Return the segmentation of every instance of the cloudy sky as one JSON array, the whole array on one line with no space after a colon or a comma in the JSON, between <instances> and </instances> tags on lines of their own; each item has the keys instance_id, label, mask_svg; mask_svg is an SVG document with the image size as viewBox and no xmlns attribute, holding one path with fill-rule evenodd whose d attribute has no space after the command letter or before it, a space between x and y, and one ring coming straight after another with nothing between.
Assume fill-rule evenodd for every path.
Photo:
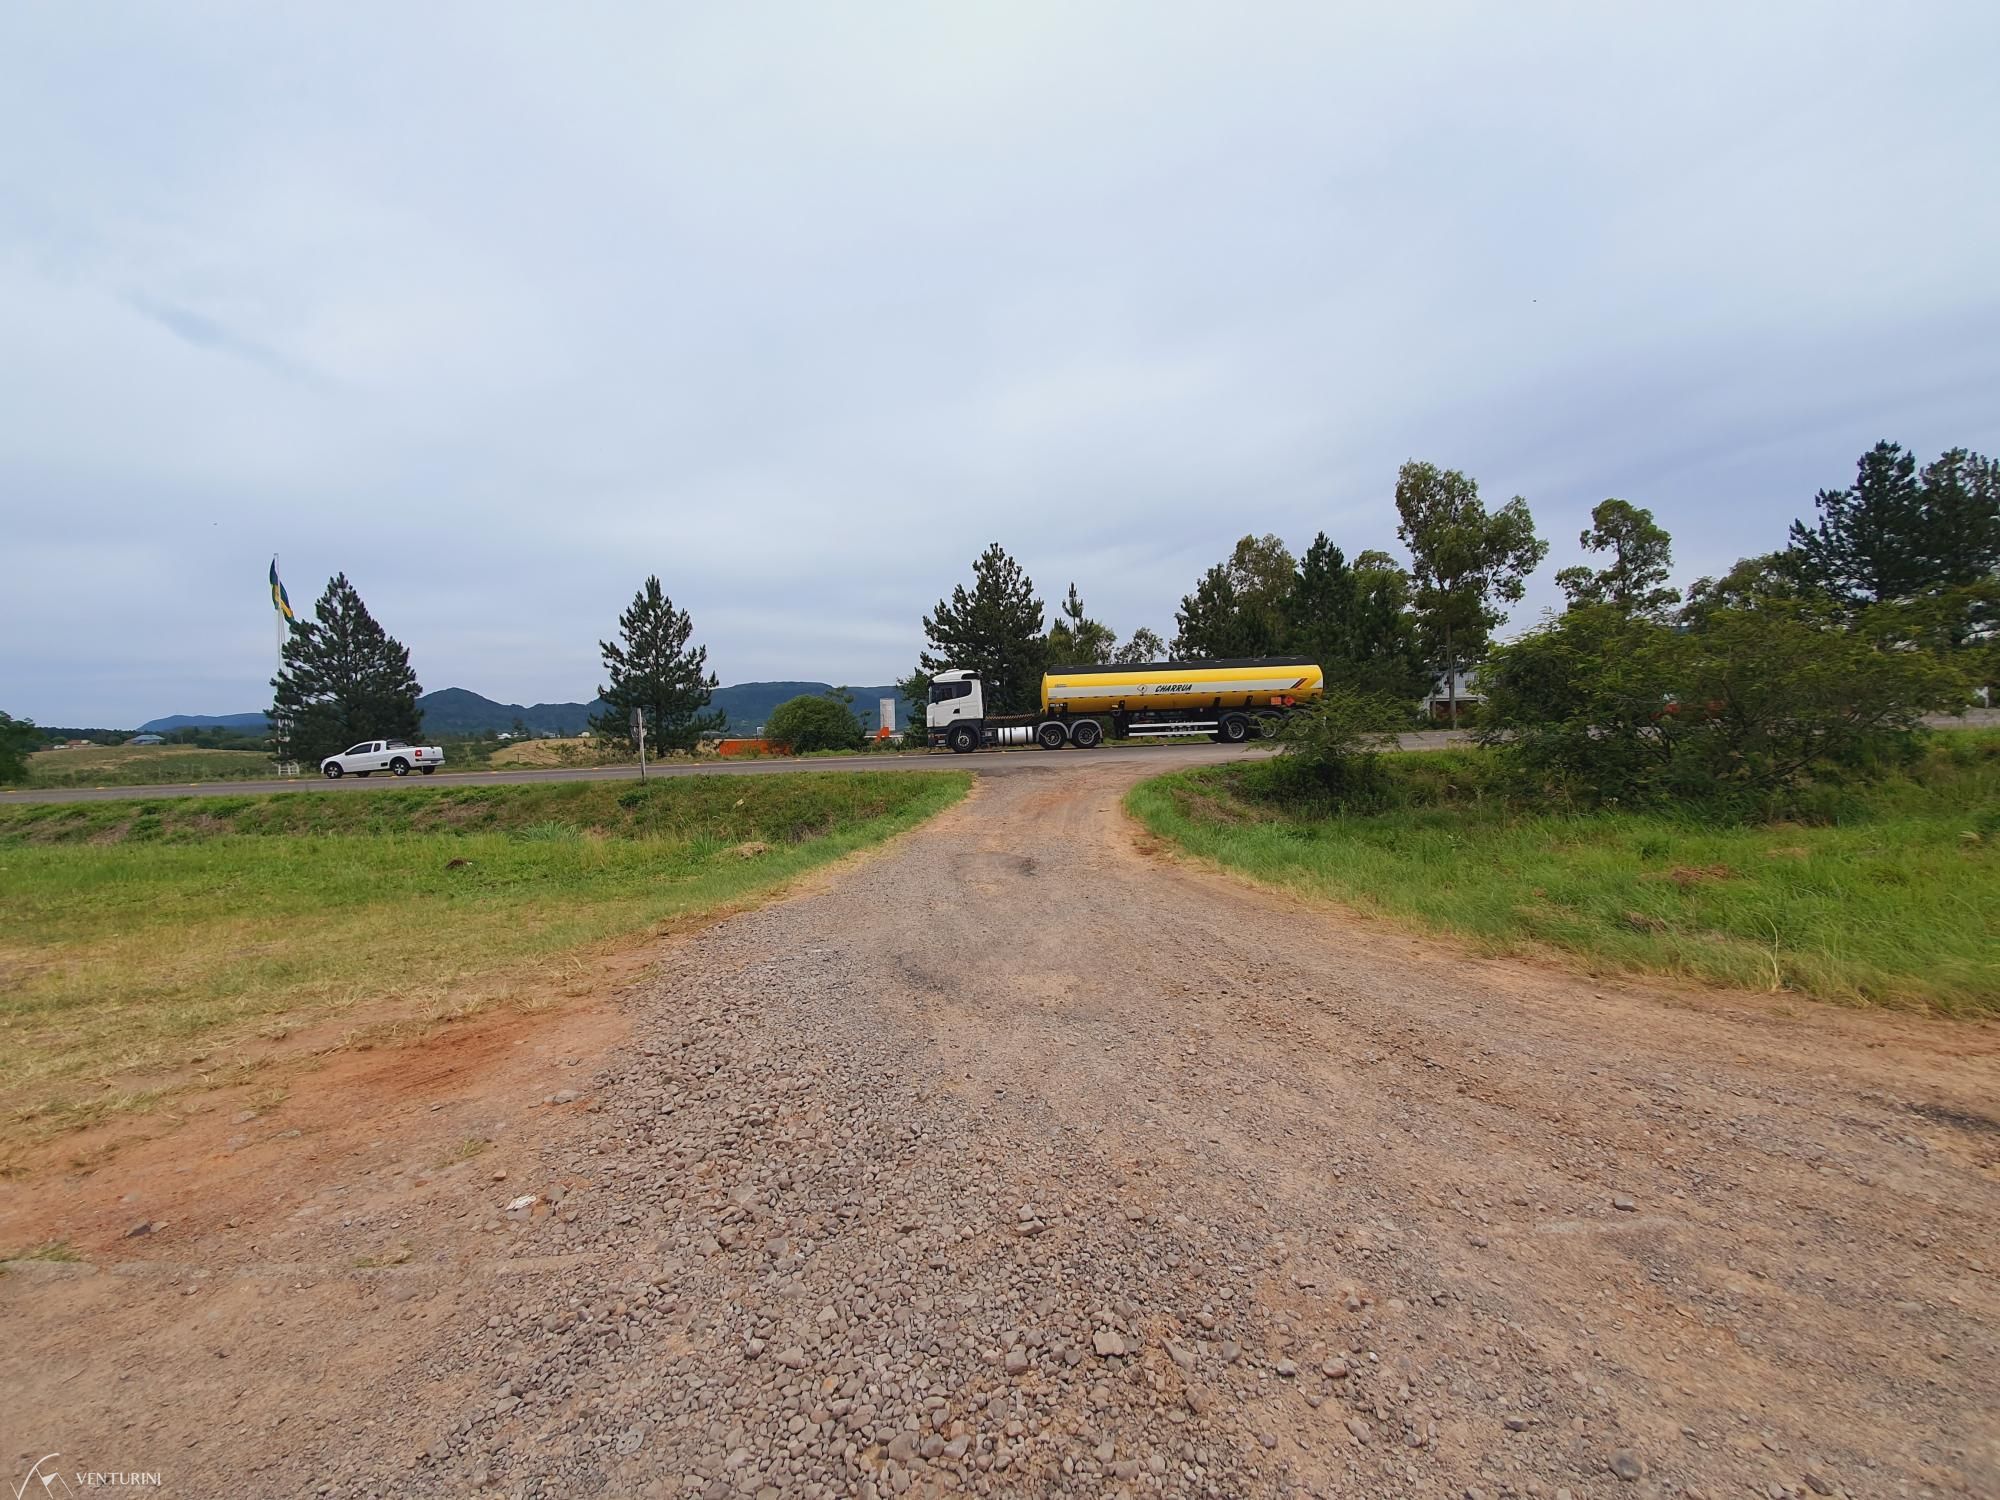
<instances>
[{"instance_id":1,"label":"cloudy sky","mask_svg":"<svg viewBox=\"0 0 2000 1500\"><path fill-rule=\"evenodd\" d=\"M689 610L724 682L786 677L879 683L913 664L922 614L996 538L1019 556L1052 604L1071 580L1114 627L1170 630L1178 597L1246 531L1393 549L1395 467L1413 455L1467 470L1495 502L1523 493L1554 548L1517 625L1547 605L1591 504L1615 494L1657 511L1689 576L1766 548L1875 439L2000 450L2000 93L1990 85L2000 14L1992 4L1099 4L9 6L0 19L0 708L54 724L129 725L166 712L239 712L266 704L274 636L263 576L273 551L300 606L344 569L432 687L462 685L508 701L587 698L600 679L596 642L649 571Z\"/></svg>"}]
</instances>

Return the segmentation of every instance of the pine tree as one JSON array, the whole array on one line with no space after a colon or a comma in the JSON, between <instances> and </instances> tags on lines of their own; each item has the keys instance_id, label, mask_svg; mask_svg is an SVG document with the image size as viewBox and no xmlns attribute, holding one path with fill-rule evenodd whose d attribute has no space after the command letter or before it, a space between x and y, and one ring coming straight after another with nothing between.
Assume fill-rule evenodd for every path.
<instances>
[{"instance_id":1,"label":"pine tree","mask_svg":"<svg viewBox=\"0 0 2000 1500\"><path fill-rule=\"evenodd\" d=\"M1308 548L1285 605L1285 646L1289 652L1308 656L1328 671L1354 654L1353 632L1359 592L1357 580L1340 549L1321 531Z\"/></svg>"},{"instance_id":2,"label":"pine tree","mask_svg":"<svg viewBox=\"0 0 2000 1500\"><path fill-rule=\"evenodd\" d=\"M1976 584L2000 574L2000 462L1960 448L1949 450L1923 469L1920 478L1924 501L1924 551L1930 587L1950 588Z\"/></svg>"},{"instance_id":3,"label":"pine tree","mask_svg":"<svg viewBox=\"0 0 2000 1500\"><path fill-rule=\"evenodd\" d=\"M1076 585L1072 582L1058 618L1049 628L1047 640L1047 655L1050 666L1104 664L1111 660L1117 636L1109 627L1086 616Z\"/></svg>"},{"instance_id":4,"label":"pine tree","mask_svg":"<svg viewBox=\"0 0 2000 1500\"><path fill-rule=\"evenodd\" d=\"M976 672L983 683L990 714L1032 713L1039 704L1041 675L1047 666L1043 603L1035 594L1032 581L996 541L974 561L974 587L970 593L960 584L922 622L931 649L919 654L922 675L956 668Z\"/></svg>"},{"instance_id":5,"label":"pine tree","mask_svg":"<svg viewBox=\"0 0 2000 1500\"><path fill-rule=\"evenodd\" d=\"M1609 603L1625 614L1656 618L1681 601L1679 592L1665 585L1671 566L1671 536L1655 522L1651 511L1618 499L1607 499L1592 509L1592 525L1580 533L1580 544L1589 551L1611 553L1612 561L1600 571L1585 564L1559 570L1555 580L1569 598L1570 606Z\"/></svg>"},{"instance_id":6,"label":"pine tree","mask_svg":"<svg viewBox=\"0 0 2000 1500\"><path fill-rule=\"evenodd\" d=\"M1845 490L1821 490L1814 500L1820 518L1814 527L1795 520L1790 529L1790 547L1798 575L1811 587L1854 606L1917 596L1930 584L1923 489L1917 477L1915 459L1897 444L1883 441L1859 459L1855 483Z\"/></svg>"},{"instance_id":7,"label":"pine tree","mask_svg":"<svg viewBox=\"0 0 2000 1500\"><path fill-rule=\"evenodd\" d=\"M1248 654L1248 644L1242 624L1235 588L1226 565L1218 564L1208 569L1198 581L1193 592L1184 597L1175 614L1176 634L1172 643L1172 655L1177 660L1225 659Z\"/></svg>"},{"instance_id":8,"label":"pine tree","mask_svg":"<svg viewBox=\"0 0 2000 1500\"><path fill-rule=\"evenodd\" d=\"M312 763L358 742L373 739L419 739L423 718L416 701L423 691L411 668L408 649L385 633L343 573L335 576L315 604L313 619L294 618L283 648L281 672L273 679L272 738L281 759Z\"/></svg>"},{"instance_id":9,"label":"pine tree","mask_svg":"<svg viewBox=\"0 0 2000 1500\"><path fill-rule=\"evenodd\" d=\"M1417 697L1427 686L1413 618L1408 608L1408 576L1385 553L1365 552L1350 567L1337 547L1321 532L1307 550L1285 607L1285 651L1312 659L1333 683L1348 685L1368 695L1404 699Z\"/></svg>"},{"instance_id":10,"label":"pine tree","mask_svg":"<svg viewBox=\"0 0 2000 1500\"><path fill-rule=\"evenodd\" d=\"M1409 572L1386 553L1370 550L1358 555L1352 565L1356 586L1349 669L1354 687L1365 694L1405 701L1421 697L1432 685L1412 604L1412 587Z\"/></svg>"},{"instance_id":11,"label":"pine tree","mask_svg":"<svg viewBox=\"0 0 2000 1500\"><path fill-rule=\"evenodd\" d=\"M720 711L704 714L719 680L706 670L706 647L689 645L692 626L688 612L674 608L657 576L649 576L619 620L620 642L600 641L600 649L609 684L598 691L605 708L591 719L591 728L602 738L632 744L632 709L644 710L647 744L663 749L692 750L703 733L725 727L726 715Z\"/></svg>"}]
</instances>

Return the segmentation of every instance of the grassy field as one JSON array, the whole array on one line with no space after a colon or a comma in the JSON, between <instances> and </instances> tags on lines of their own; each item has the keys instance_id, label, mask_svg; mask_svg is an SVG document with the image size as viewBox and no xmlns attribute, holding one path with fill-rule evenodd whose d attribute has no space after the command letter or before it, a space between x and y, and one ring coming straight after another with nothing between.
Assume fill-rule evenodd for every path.
<instances>
[{"instance_id":1,"label":"grassy field","mask_svg":"<svg viewBox=\"0 0 2000 1500\"><path fill-rule=\"evenodd\" d=\"M205 749L178 745L98 747L39 751L28 758L27 778L17 785L33 788L166 785L267 778L277 774L271 757L260 751Z\"/></svg>"},{"instance_id":2,"label":"grassy field","mask_svg":"<svg viewBox=\"0 0 2000 1500\"><path fill-rule=\"evenodd\" d=\"M1833 1001L1927 1007L1964 1015L2000 1013L2000 733L1958 730L1940 735L1914 772L1857 795L1848 811L1826 824L1730 825L1652 813L1540 814L1488 797L1351 817L1297 817L1250 795L1242 766L1186 772L1143 783L1129 794L1128 807L1149 829L1197 854L1271 882L1326 895L1358 908L1465 939L1485 952L1560 952L1594 972L1658 973L1761 990L1783 989ZM1441 785L1477 786L1472 750L1395 757L1385 763L1392 776L1433 796Z\"/></svg>"},{"instance_id":3,"label":"grassy field","mask_svg":"<svg viewBox=\"0 0 2000 1500\"><path fill-rule=\"evenodd\" d=\"M359 795L312 793L0 807L0 1048L10 1063L0 1084L0 1137L64 1126L140 1105L191 1067L214 1071L244 1042L335 1018L451 1014L510 984L556 973L600 946L753 898L808 870L912 826L964 795L967 775L825 775L414 789Z\"/></svg>"},{"instance_id":4,"label":"grassy field","mask_svg":"<svg viewBox=\"0 0 2000 1500\"><path fill-rule=\"evenodd\" d=\"M576 738L513 741L496 746L486 757L485 762L495 768L538 769L636 764L636 755L627 753L613 742ZM446 747L448 763L452 747Z\"/></svg>"}]
</instances>

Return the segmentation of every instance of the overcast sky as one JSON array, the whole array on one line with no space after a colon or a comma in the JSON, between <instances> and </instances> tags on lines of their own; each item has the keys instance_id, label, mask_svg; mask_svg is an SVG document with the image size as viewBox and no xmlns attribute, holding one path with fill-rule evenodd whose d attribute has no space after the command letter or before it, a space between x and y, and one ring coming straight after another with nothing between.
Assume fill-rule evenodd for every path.
<instances>
[{"instance_id":1,"label":"overcast sky","mask_svg":"<svg viewBox=\"0 0 2000 1500\"><path fill-rule=\"evenodd\" d=\"M274 639L264 574L273 551L302 610L343 569L431 687L464 686L510 702L588 698L601 679L596 643L649 571L689 610L721 678L885 682L914 664L922 616L993 539L1020 557L1052 607L1070 581L1122 636L1143 623L1170 636L1179 596L1246 531L1394 549L1393 475L1413 455L1469 471L1494 503L1522 493L1554 548L1514 626L1547 607L1592 503L1613 495L1650 507L1673 533L1684 578L1766 549L1876 438L2000 451L2000 92L1991 83L2000 12L1993 4L1161 4L213 6L9 5L0 27L0 708L53 724L129 725L166 712L238 712L266 705Z\"/></svg>"}]
</instances>

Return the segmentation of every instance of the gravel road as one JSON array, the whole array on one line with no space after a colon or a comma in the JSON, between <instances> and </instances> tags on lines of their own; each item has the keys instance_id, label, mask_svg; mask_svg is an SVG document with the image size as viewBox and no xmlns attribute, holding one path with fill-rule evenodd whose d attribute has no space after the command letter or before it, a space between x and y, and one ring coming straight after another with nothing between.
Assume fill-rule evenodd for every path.
<instances>
[{"instance_id":1,"label":"gravel road","mask_svg":"<svg viewBox=\"0 0 2000 1500\"><path fill-rule=\"evenodd\" d=\"M0 1382L37 1372L16 1448L67 1446L61 1419L146 1437L184 1493L371 1495L838 1496L1911 1496L2000 1493L2000 1028L1844 1011L1778 999L1607 983L1461 951L1188 866L1150 847L1118 809L1133 766L1100 760L1063 775L982 779L969 801L868 860L681 942L625 1003L630 1030L583 1068L533 1077L510 1103L505 1181L481 1161L403 1173L421 1148L394 1139L350 1180L289 1196L233 1275L272 1284L234 1305L189 1270L225 1239L191 1233L172 1297L136 1272L109 1291L65 1268L0 1280L0 1306L16 1330ZM78 1343L142 1328L169 1368L128 1386L129 1365ZM234 1404L214 1399L218 1329L256 1314L265 1336L232 1345ZM415 1247L405 1266L338 1271L391 1230Z\"/></svg>"}]
</instances>

